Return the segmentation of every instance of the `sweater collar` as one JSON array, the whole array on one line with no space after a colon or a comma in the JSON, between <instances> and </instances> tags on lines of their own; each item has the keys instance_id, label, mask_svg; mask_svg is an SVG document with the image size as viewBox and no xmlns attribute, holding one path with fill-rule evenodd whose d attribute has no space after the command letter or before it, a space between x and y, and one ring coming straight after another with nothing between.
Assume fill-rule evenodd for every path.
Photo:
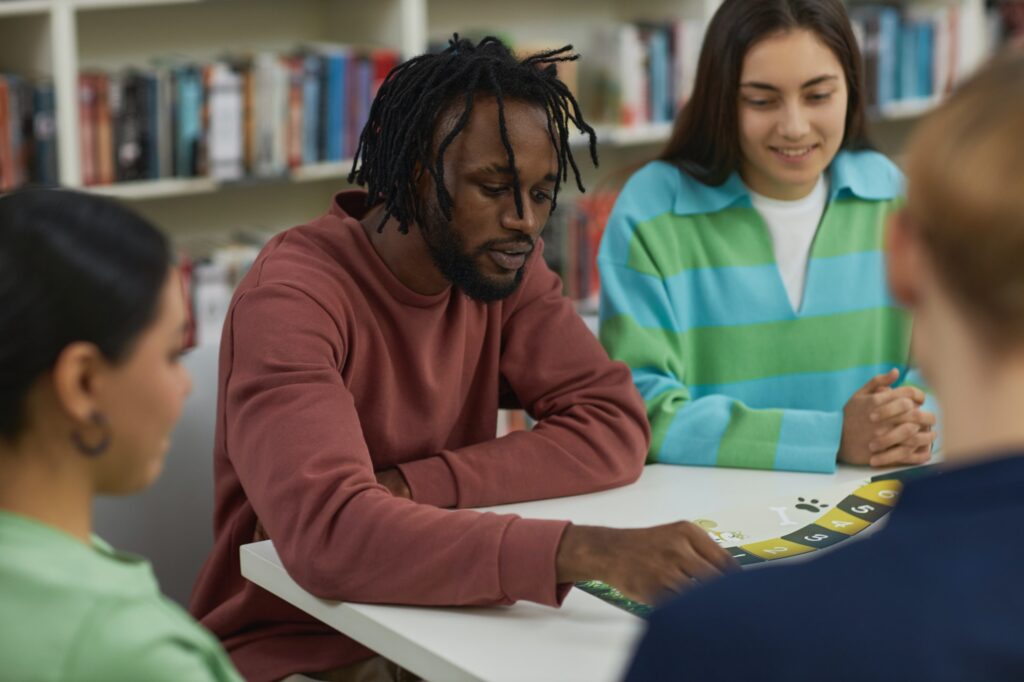
<instances>
[{"instance_id":1,"label":"sweater collar","mask_svg":"<svg viewBox=\"0 0 1024 682\"><path fill-rule=\"evenodd\" d=\"M902 179L894 176L890 162L881 155L873 151L857 152L841 151L833 160L826 172L829 174L829 202L839 199L854 198L870 201L882 201L894 199L901 195L903 190ZM677 215L686 215L718 212L730 208L751 208L752 204L749 191L738 172L734 171L722 185L714 186L692 181L691 192L677 193L673 209Z\"/></svg>"}]
</instances>

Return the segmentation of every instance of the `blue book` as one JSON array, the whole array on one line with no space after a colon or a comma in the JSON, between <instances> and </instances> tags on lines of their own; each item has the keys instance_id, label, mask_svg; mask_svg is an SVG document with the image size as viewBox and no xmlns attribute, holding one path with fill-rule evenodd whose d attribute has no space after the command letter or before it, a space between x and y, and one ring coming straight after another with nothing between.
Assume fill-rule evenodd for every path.
<instances>
[{"instance_id":1,"label":"blue book","mask_svg":"<svg viewBox=\"0 0 1024 682\"><path fill-rule=\"evenodd\" d=\"M352 142L353 155L360 134L369 117L369 112L373 98L373 88L374 68L372 60L368 57L362 57L359 62L357 71L358 77L357 86L358 90L356 128L356 134Z\"/></svg>"},{"instance_id":2,"label":"blue book","mask_svg":"<svg viewBox=\"0 0 1024 682\"><path fill-rule=\"evenodd\" d=\"M195 177L198 173L198 150L201 140L202 126L203 85L198 68L193 66L175 68L175 87L177 96L175 142L175 174L179 177Z\"/></svg>"},{"instance_id":3,"label":"blue book","mask_svg":"<svg viewBox=\"0 0 1024 682\"><path fill-rule=\"evenodd\" d=\"M918 53L917 62L918 66L917 89L918 96L924 98L932 96L935 90L934 84L935 34L935 26L932 22L922 21L917 24L917 39L916 43Z\"/></svg>"},{"instance_id":4,"label":"blue book","mask_svg":"<svg viewBox=\"0 0 1024 682\"><path fill-rule=\"evenodd\" d=\"M879 107L883 108L899 98L900 26L900 11L891 7L886 7L879 10L878 91L877 102Z\"/></svg>"},{"instance_id":5,"label":"blue book","mask_svg":"<svg viewBox=\"0 0 1024 682\"><path fill-rule=\"evenodd\" d=\"M669 59L668 40L665 30L659 27L650 31L648 43L649 77L650 120L655 123L671 120L671 104L669 90Z\"/></svg>"},{"instance_id":6,"label":"blue book","mask_svg":"<svg viewBox=\"0 0 1024 682\"><path fill-rule=\"evenodd\" d=\"M326 105L324 110L326 114L325 131L325 157L327 161L341 161L344 157L344 135L346 123L346 83L347 55L341 50L331 52L326 55L326 90L325 95Z\"/></svg>"},{"instance_id":7,"label":"blue book","mask_svg":"<svg viewBox=\"0 0 1024 682\"><path fill-rule=\"evenodd\" d=\"M158 141L160 136L159 129L160 118L167 113L160 110L158 100L158 80L155 73L147 73L142 75L144 90L146 117L143 122L146 127L144 134L147 141L145 158L146 168L146 177L150 179L156 179L160 177L160 158Z\"/></svg>"},{"instance_id":8,"label":"blue book","mask_svg":"<svg viewBox=\"0 0 1024 682\"><path fill-rule=\"evenodd\" d=\"M33 181L45 186L53 186L58 185L56 149L55 97L53 84L47 81L38 83L34 89L33 98L33 135L35 146L35 153L33 161Z\"/></svg>"},{"instance_id":9,"label":"blue book","mask_svg":"<svg viewBox=\"0 0 1024 682\"><path fill-rule=\"evenodd\" d=\"M903 25L901 29L901 40L898 99L905 100L916 98L918 94L918 54L917 43L918 33L916 23L911 22Z\"/></svg>"},{"instance_id":10,"label":"blue book","mask_svg":"<svg viewBox=\"0 0 1024 682\"><path fill-rule=\"evenodd\" d=\"M321 87L322 57L317 54L307 55L304 61L303 96L303 107L302 160L304 164L313 164L320 161L319 139L321 107L320 103Z\"/></svg>"}]
</instances>

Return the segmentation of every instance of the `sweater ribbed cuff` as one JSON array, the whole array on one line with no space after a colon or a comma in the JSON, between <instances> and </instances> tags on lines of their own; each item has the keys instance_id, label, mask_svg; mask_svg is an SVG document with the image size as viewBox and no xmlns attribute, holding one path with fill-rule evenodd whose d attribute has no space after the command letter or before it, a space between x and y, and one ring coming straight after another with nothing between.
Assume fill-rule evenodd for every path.
<instances>
[{"instance_id":1,"label":"sweater ribbed cuff","mask_svg":"<svg viewBox=\"0 0 1024 682\"><path fill-rule=\"evenodd\" d=\"M560 606L572 585L557 583L556 562L557 552L568 521L537 520L517 518L509 524L502 540L499 563L499 578L503 593L512 601L526 600L550 606Z\"/></svg>"},{"instance_id":2,"label":"sweater ribbed cuff","mask_svg":"<svg viewBox=\"0 0 1024 682\"><path fill-rule=\"evenodd\" d=\"M442 508L451 508L456 506L458 501L457 488L454 476L450 467L442 456L438 455L424 459L405 463L398 466L410 489L413 501Z\"/></svg>"}]
</instances>

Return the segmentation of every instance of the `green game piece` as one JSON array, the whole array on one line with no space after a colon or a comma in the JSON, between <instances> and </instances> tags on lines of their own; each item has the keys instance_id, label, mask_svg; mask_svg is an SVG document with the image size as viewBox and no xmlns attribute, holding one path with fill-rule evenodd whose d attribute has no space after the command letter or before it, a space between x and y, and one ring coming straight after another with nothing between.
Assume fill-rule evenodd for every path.
<instances>
[{"instance_id":1,"label":"green game piece","mask_svg":"<svg viewBox=\"0 0 1024 682\"><path fill-rule=\"evenodd\" d=\"M576 587L600 599L641 618L647 618L653 611L653 607L647 604L633 600L625 596L615 588L601 581L593 580L575 582Z\"/></svg>"}]
</instances>

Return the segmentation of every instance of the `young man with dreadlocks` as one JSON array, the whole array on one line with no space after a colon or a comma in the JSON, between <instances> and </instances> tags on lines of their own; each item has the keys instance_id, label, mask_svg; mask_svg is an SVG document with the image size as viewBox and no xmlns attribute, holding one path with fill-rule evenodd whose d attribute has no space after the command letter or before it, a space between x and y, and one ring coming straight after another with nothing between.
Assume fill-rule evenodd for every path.
<instances>
[{"instance_id":1,"label":"young man with dreadlocks","mask_svg":"<svg viewBox=\"0 0 1024 682\"><path fill-rule=\"evenodd\" d=\"M611 361L562 295L559 279L544 265L540 235L565 179L580 176L569 147L570 123L589 134L595 164L594 135L569 91L556 77L556 63L577 58L568 47L519 59L493 37L476 44L456 38L444 52L414 58L393 70L380 89L358 147L352 179L368 189L337 194L327 215L279 235L265 248L233 299L222 341L216 458L216 545L195 589L192 612L220 637L247 680L275 680L299 671L326 679L349 679L365 666L382 664L371 652L240 577L238 547L257 538L270 536L289 574L310 593L326 599L421 605L507 604L522 599L557 606L574 580L600 578L643 600L728 569L730 560L701 530L684 522L646 529L607 529L467 511L463 508L578 494L624 485L638 478L650 440L642 403L625 366ZM534 430L495 438L496 410L515 405L524 407L539 422Z\"/></svg>"}]
</instances>

